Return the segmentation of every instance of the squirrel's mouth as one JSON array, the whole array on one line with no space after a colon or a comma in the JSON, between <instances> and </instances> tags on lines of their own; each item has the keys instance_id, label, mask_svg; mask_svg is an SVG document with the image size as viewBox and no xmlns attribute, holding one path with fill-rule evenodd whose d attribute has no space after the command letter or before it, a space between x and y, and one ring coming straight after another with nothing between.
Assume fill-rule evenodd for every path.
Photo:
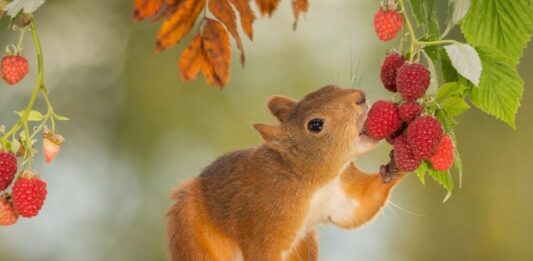
<instances>
[{"instance_id":1,"label":"squirrel's mouth","mask_svg":"<svg viewBox=\"0 0 533 261\"><path fill-rule=\"evenodd\" d=\"M357 127L359 131L359 136L366 136L366 131L364 128L364 124L366 120L368 111L368 107L366 105L365 108L363 112L359 117L357 121Z\"/></svg>"}]
</instances>

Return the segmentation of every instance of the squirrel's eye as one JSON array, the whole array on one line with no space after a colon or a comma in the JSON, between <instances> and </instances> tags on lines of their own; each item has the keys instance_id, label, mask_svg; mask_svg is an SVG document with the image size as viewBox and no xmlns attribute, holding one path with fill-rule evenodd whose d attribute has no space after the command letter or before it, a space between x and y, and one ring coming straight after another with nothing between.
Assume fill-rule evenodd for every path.
<instances>
[{"instance_id":1,"label":"squirrel's eye","mask_svg":"<svg viewBox=\"0 0 533 261\"><path fill-rule=\"evenodd\" d=\"M324 120L322 119L320 119L316 118L318 119L313 119L308 122L307 127L310 132L314 133L318 133L322 130L324 122Z\"/></svg>"}]
</instances>

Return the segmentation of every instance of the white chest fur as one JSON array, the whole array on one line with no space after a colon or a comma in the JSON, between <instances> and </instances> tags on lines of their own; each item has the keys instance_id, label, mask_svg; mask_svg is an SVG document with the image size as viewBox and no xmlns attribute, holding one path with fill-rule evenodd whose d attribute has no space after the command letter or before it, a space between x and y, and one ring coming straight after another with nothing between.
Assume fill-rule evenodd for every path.
<instances>
[{"instance_id":1,"label":"white chest fur","mask_svg":"<svg viewBox=\"0 0 533 261\"><path fill-rule=\"evenodd\" d=\"M334 223L342 223L349 222L354 216L358 206L359 206L359 202L346 194L341 183L342 172L328 183L314 192L314 193L311 199L307 216L295 238L290 248L283 252L282 255L284 260L293 248L297 246L300 241L305 237L307 233L315 228L318 224L331 222Z\"/></svg>"}]
</instances>

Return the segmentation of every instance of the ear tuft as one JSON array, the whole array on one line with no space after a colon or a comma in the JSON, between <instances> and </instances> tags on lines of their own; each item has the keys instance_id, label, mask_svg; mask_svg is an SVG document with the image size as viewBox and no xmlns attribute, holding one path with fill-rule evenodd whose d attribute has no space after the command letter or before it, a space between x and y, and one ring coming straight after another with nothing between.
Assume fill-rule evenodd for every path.
<instances>
[{"instance_id":1,"label":"ear tuft","mask_svg":"<svg viewBox=\"0 0 533 261\"><path fill-rule=\"evenodd\" d=\"M286 121L288 117L290 112L294 107L296 103L296 101L290 98L282 96L273 96L268 99L267 105L273 115L281 122L282 122Z\"/></svg>"},{"instance_id":2,"label":"ear tuft","mask_svg":"<svg viewBox=\"0 0 533 261\"><path fill-rule=\"evenodd\" d=\"M254 123L253 126L259 133L262 137L264 141L268 143L273 141L277 139L281 136L281 129L277 126L259 123Z\"/></svg>"}]
</instances>

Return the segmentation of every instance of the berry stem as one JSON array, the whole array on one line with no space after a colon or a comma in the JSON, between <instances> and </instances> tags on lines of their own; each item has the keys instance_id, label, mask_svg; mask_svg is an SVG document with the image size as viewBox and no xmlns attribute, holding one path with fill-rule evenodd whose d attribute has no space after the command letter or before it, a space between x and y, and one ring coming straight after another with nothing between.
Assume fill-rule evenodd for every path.
<instances>
[{"instance_id":1,"label":"berry stem","mask_svg":"<svg viewBox=\"0 0 533 261\"><path fill-rule=\"evenodd\" d=\"M433 41L419 41L416 36L414 29L411 22L409 18L405 7L404 0L399 0L398 2L400 6L401 12L404 19L408 34L410 38L409 59L410 62L413 62L415 57L415 51L417 47L424 46L436 45L447 44L456 44L460 42L453 40L449 39L445 39ZM400 43L403 45L403 42ZM403 40L403 35L402 38Z\"/></svg>"},{"instance_id":2,"label":"berry stem","mask_svg":"<svg viewBox=\"0 0 533 261\"><path fill-rule=\"evenodd\" d=\"M442 39L444 40L428 41L417 41L417 44L422 45L426 45L424 46L431 45L450 44L456 44L461 43L455 40L447 39Z\"/></svg>"},{"instance_id":3,"label":"berry stem","mask_svg":"<svg viewBox=\"0 0 533 261\"><path fill-rule=\"evenodd\" d=\"M417 42L416 36L412 25L410 20L408 17L407 13L403 0L399 0L399 2L401 10L403 10L402 15L404 19L410 38L409 59L410 62L413 62L415 46Z\"/></svg>"},{"instance_id":4,"label":"berry stem","mask_svg":"<svg viewBox=\"0 0 533 261\"><path fill-rule=\"evenodd\" d=\"M20 29L20 34L17 45L16 50L14 55L18 55L20 54L22 49L22 45L24 37L26 30L24 29Z\"/></svg>"},{"instance_id":5,"label":"berry stem","mask_svg":"<svg viewBox=\"0 0 533 261\"><path fill-rule=\"evenodd\" d=\"M33 21L32 21L30 26L36 51L38 68L37 78L34 89L24 112L20 119L21 122L24 129L25 137L24 141L26 150L25 158L27 161L28 168L31 170L32 166L32 161L33 155L31 135L29 128L28 119L34 105L37 97L41 89L43 83L44 75L44 65L41 45L35 24Z\"/></svg>"},{"instance_id":6,"label":"berry stem","mask_svg":"<svg viewBox=\"0 0 533 261\"><path fill-rule=\"evenodd\" d=\"M43 85L41 87L41 91L45 101L47 108L48 111L46 117L45 116L45 121L48 119L50 119L52 131L52 133L55 133L55 113L52 105L49 99L48 93L48 89Z\"/></svg>"}]
</instances>

